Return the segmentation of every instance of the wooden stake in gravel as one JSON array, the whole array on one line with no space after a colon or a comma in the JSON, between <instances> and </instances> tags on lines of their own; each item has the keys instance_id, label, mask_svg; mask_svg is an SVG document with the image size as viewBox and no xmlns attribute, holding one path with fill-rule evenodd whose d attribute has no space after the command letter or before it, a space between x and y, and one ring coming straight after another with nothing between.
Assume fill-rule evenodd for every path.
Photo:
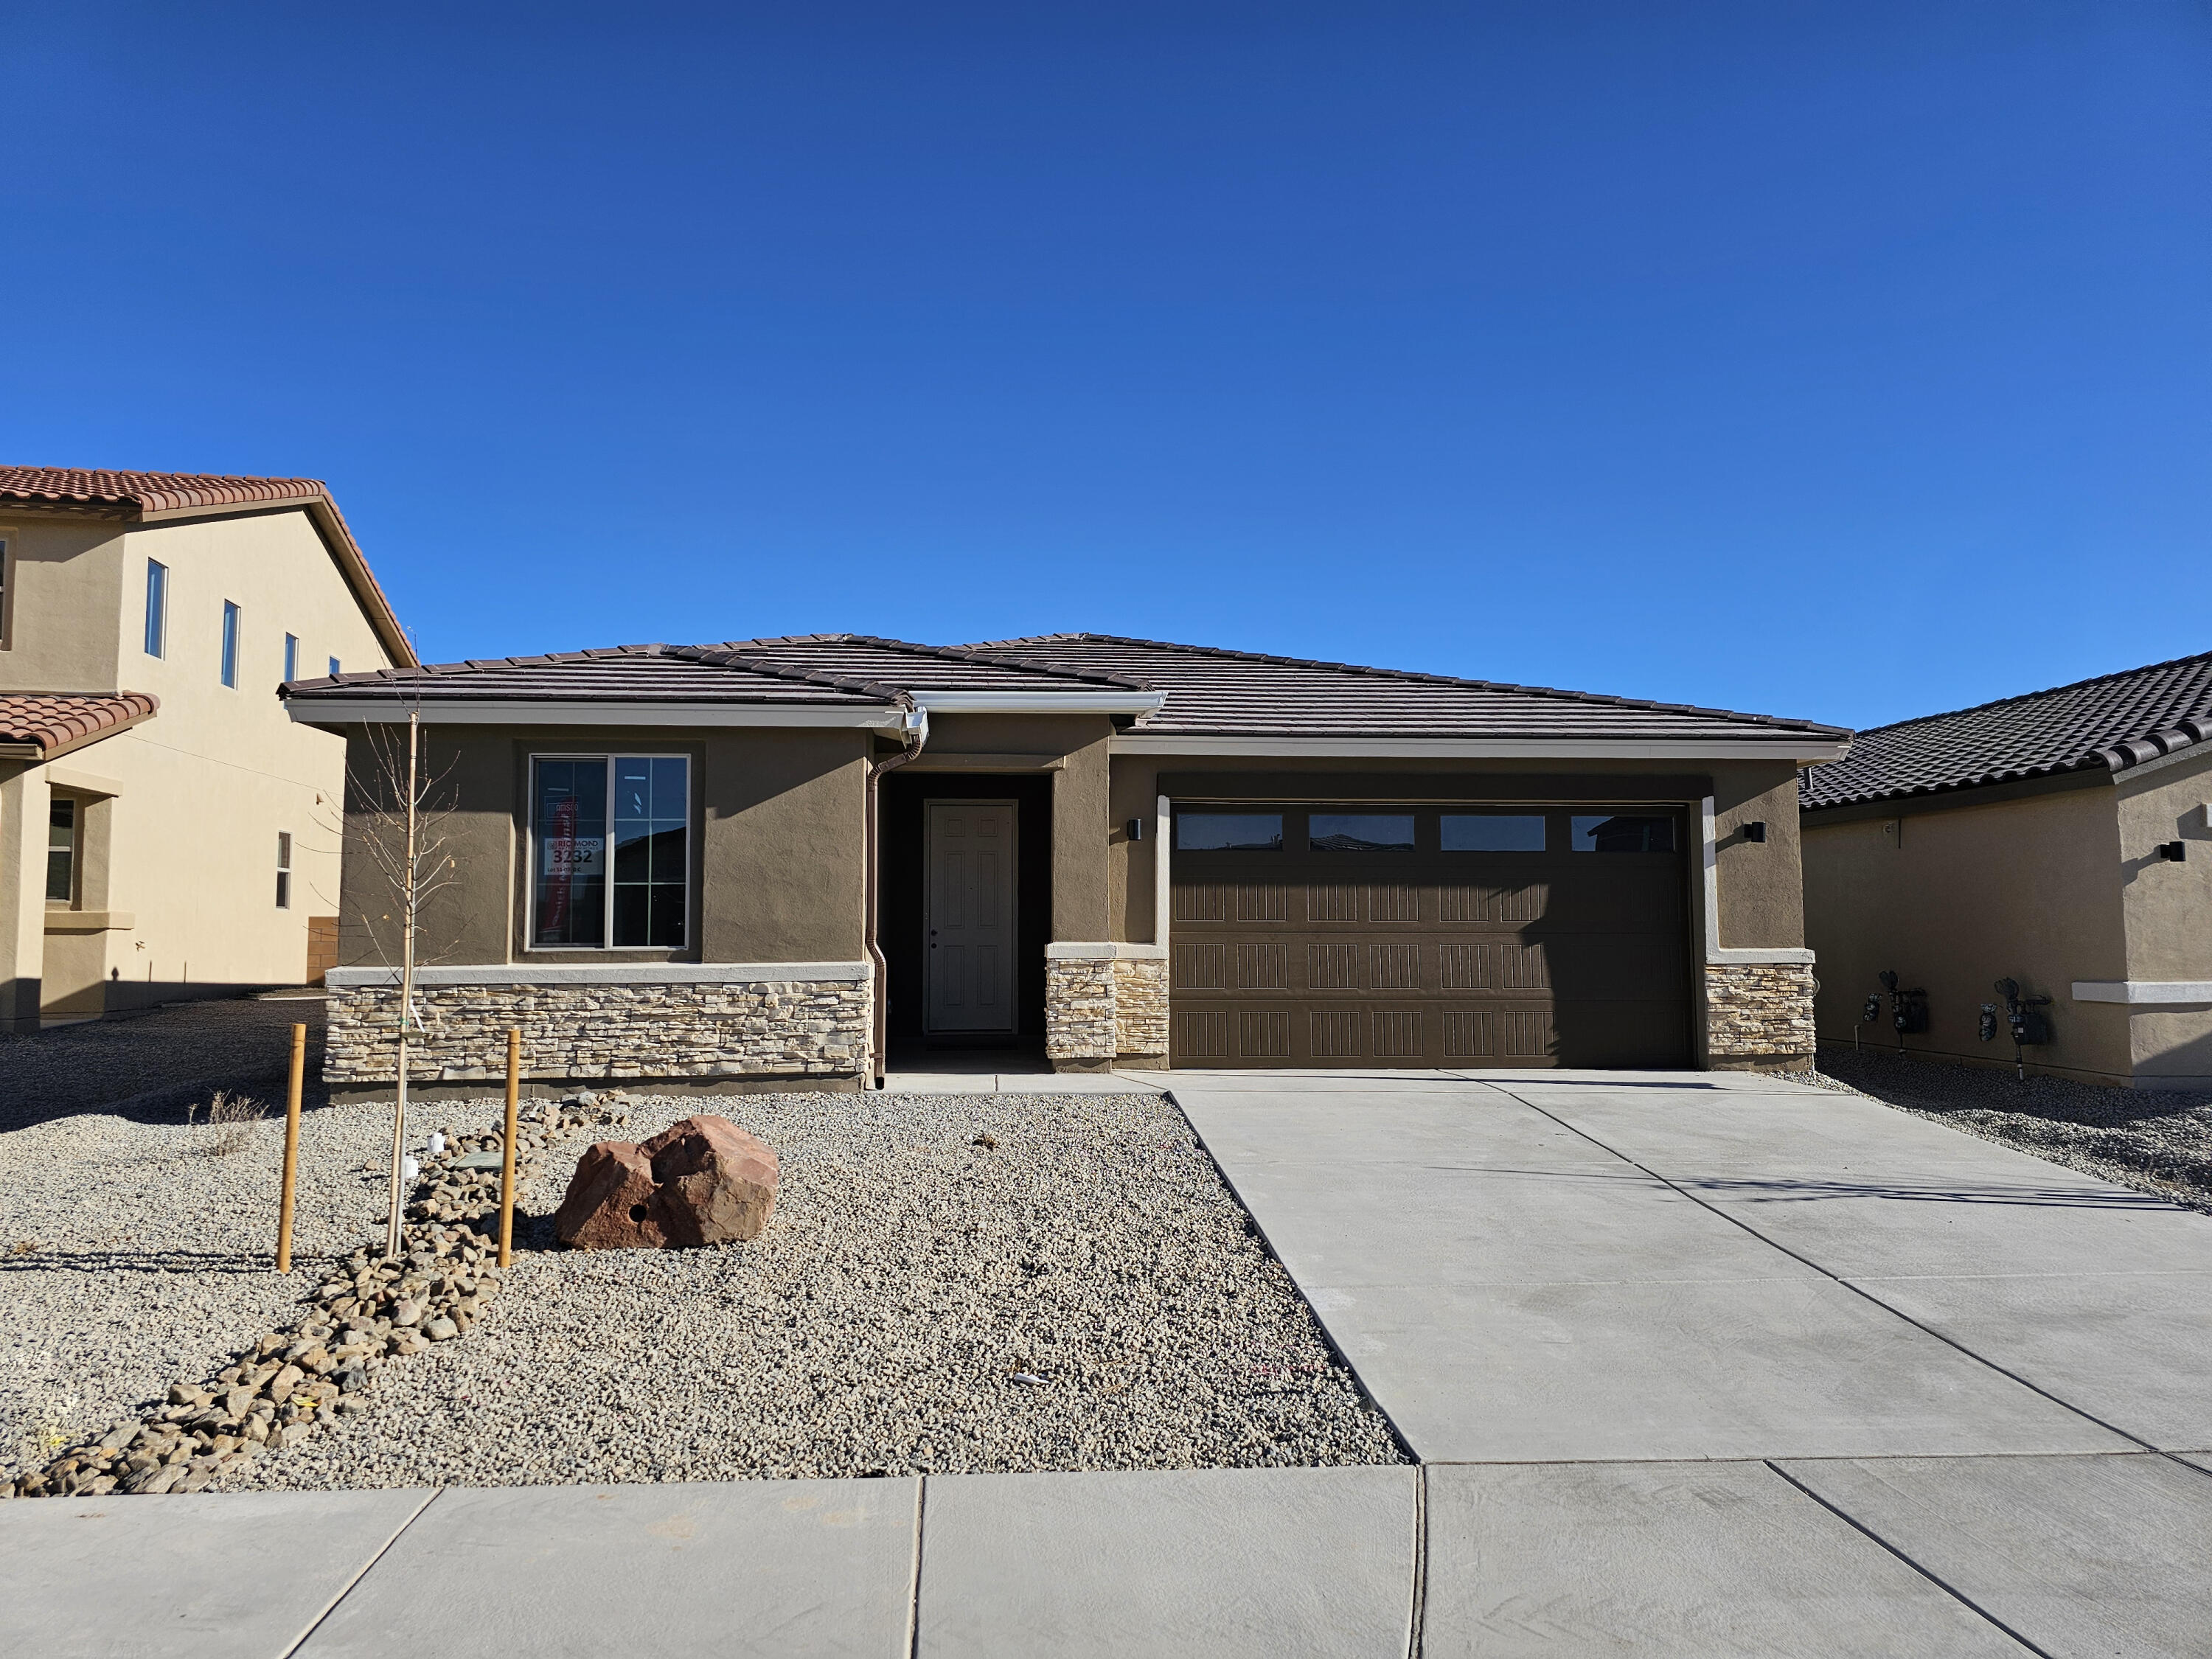
<instances>
[{"instance_id":1,"label":"wooden stake in gravel","mask_svg":"<svg viewBox=\"0 0 2212 1659\"><path fill-rule=\"evenodd\" d=\"M502 1141L502 1170L497 1258L497 1265L504 1270L510 1263L512 1238L518 1118L520 1029L510 1028L507 1034L507 1048L505 1111Z\"/></svg>"},{"instance_id":2,"label":"wooden stake in gravel","mask_svg":"<svg viewBox=\"0 0 2212 1659\"><path fill-rule=\"evenodd\" d=\"M296 1176L296 1164L302 1095L307 1028L302 1023L293 1024L276 1267L279 1273L289 1272Z\"/></svg>"}]
</instances>

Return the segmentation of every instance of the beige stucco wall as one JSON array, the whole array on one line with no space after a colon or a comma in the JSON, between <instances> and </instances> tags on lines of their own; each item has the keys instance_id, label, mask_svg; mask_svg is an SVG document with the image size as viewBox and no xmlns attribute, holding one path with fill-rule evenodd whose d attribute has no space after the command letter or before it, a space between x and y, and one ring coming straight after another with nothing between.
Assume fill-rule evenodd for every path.
<instances>
[{"instance_id":1,"label":"beige stucco wall","mask_svg":"<svg viewBox=\"0 0 2212 1659\"><path fill-rule=\"evenodd\" d=\"M417 945L424 962L444 965L644 962L852 962L863 958L864 797L872 734L863 730L787 728L653 729L431 726L425 738L423 774L434 781L429 803L459 878L426 904ZM533 950L527 947L525 845L532 754L679 753L691 756L702 831L694 849L691 945L683 950ZM404 765L404 727L352 728L349 733L352 787L339 959L343 966L395 966L401 957L392 894L366 842L381 831L372 808L386 798L387 755Z\"/></svg>"},{"instance_id":2,"label":"beige stucco wall","mask_svg":"<svg viewBox=\"0 0 2212 1659\"><path fill-rule=\"evenodd\" d=\"M112 520L12 520L21 576L0 681L11 690L142 690L161 699L156 717L49 763L51 787L82 800L88 817L82 911L108 913L109 927L88 927L86 917L54 916L45 933L43 1002L48 1013L95 1012L140 999L220 986L298 983L305 977L309 917L337 912L343 744L289 720L276 694L286 632L300 637L302 673L320 674L332 654L356 671L386 665L387 658L321 539L302 511L137 525ZM168 567L167 649L158 659L143 651L144 568L149 557ZM241 606L238 686L220 683L223 601ZM291 904L276 906L278 832L293 836Z\"/></svg>"},{"instance_id":3,"label":"beige stucco wall","mask_svg":"<svg viewBox=\"0 0 2212 1659\"><path fill-rule=\"evenodd\" d=\"M2126 1082L2132 1066L2127 1011L2118 1006L2074 1001L2074 982L2126 978L2128 950L2123 926L2121 846L2112 788L2095 782L2088 787L1980 805L1907 807L1892 816L1837 822L1814 816L1803 826L1807 926L1821 987L1815 1007L1821 1039L1849 1042L1864 997L1881 990L1875 975L1887 968L1929 993L1929 1031L1904 1040L1908 1051L2010 1065L2014 1052L2008 1038L1984 1044L1976 1034L1980 1005L1998 1000L1992 986L2000 976L2018 979L2026 994L2051 995L2054 1042L2029 1052L2032 1066L2109 1082ZM1881 1023L1863 1034L1867 1041L1896 1046L1886 1000Z\"/></svg>"}]
</instances>

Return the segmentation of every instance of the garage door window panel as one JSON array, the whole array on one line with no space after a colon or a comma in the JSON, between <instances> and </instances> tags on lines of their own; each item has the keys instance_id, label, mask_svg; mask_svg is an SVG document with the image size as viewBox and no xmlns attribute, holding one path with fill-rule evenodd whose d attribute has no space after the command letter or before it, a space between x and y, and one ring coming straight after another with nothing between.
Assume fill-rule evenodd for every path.
<instances>
[{"instance_id":1,"label":"garage door window panel","mask_svg":"<svg viewBox=\"0 0 2212 1659\"><path fill-rule=\"evenodd\" d=\"M1412 853L1416 849L1415 818L1413 814L1340 813L1313 813L1309 819L1308 846L1315 853L1343 854Z\"/></svg>"},{"instance_id":2,"label":"garage door window panel","mask_svg":"<svg viewBox=\"0 0 2212 1659\"><path fill-rule=\"evenodd\" d=\"M1544 853L1547 844L1547 817L1539 814L1471 814L1446 812L1440 816L1439 847L1444 853Z\"/></svg>"}]
</instances>

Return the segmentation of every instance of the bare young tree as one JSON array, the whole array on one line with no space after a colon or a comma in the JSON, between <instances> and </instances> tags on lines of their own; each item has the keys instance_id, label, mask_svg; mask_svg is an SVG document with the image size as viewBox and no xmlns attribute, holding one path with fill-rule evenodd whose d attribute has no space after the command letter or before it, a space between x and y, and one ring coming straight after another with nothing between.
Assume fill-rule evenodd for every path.
<instances>
[{"instance_id":1,"label":"bare young tree","mask_svg":"<svg viewBox=\"0 0 2212 1659\"><path fill-rule=\"evenodd\" d=\"M457 883L456 860L448 849L450 809L434 805L447 774L429 775L423 764L419 710L410 711L403 749L395 732L376 725L367 728L370 754L366 777L349 764L349 850L365 858L374 872L375 886L393 908L379 919L362 910L358 920L389 968L397 966L400 990L394 1120L390 1164L386 1256L398 1255L404 1202L403 1169L412 1036L425 1024L415 999L415 970L434 956L424 951L421 924L425 908L436 895ZM391 960L395 942L398 961Z\"/></svg>"}]
</instances>

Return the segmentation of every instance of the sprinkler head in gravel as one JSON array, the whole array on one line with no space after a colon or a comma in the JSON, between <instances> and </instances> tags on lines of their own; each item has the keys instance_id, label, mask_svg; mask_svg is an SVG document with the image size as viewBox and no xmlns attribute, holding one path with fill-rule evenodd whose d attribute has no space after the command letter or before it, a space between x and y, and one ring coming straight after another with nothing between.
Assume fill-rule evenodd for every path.
<instances>
[{"instance_id":1,"label":"sprinkler head in gravel","mask_svg":"<svg viewBox=\"0 0 2212 1659\"><path fill-rule=\"evenodd\" d=\"M975 1136L971 1141L971 1146L988 1150L995 1150L999 1144L994 1138L986 1133Z\"/></svg>"}]
</instances>

